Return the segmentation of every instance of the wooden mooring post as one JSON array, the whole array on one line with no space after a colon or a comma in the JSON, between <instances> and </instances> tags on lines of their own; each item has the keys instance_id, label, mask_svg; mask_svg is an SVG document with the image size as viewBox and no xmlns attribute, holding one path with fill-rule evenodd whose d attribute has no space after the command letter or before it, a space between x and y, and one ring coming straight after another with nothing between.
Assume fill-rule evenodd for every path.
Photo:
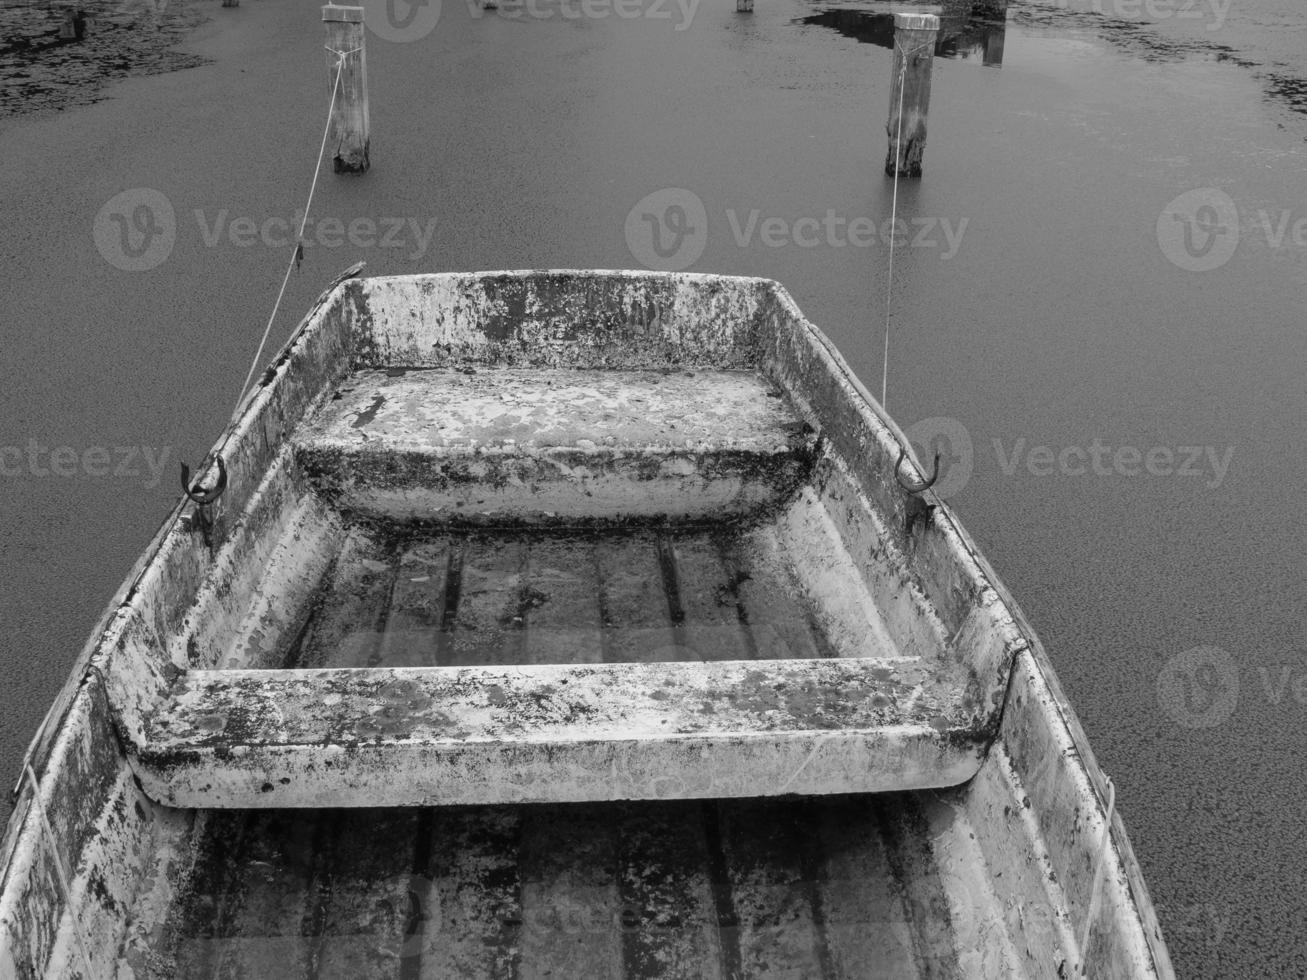
<instances>
[{"instance_id":1,"label":"wooden mooring post","mask_svg":"<svg viewBox=\"0 0 1307 980\"><path fill-rule=\"evenodd\" d=\"M65 19L60 28L59 37L60 41L83 41L85 34L86 18L84 12L80 9L66 11Z\"/></svg>"},{"instance_id":2,"label":"wooden mooring post","mask_svg":"<svg viewBox=\"0 0 1307 980\"><path fill-rule=\"evenodd\" d=\"M1005 26L1000 24L992 27L985 32L983 43L982 65L986 67L1001 67L1003 59L1005 36Z\"/></svg>"},{"instance_id":3,"label":"wooden mooring post","mask_svg":"<svg viewBox=\"0 0 1307 980\"><path fill-rule=\"evenodd\" d=\"M328 4L322 8L322 18L326 28L326 39L329 93L336 90L328 140L333 152L334 172L364 174L370 166L369 153L370 132L364 40L364 7ZM338 90L336 79L339 70Z\"/></svg>"},{"instance_id":4,"label":"wooden mooring post","mask_svg":"<svg viewBox=\"0 0 1307 980\"><path fill-rule=\"evenodd\" d=\"M940 28L940 18L933 14L899 12L894 15L895 34L892 84L887 128L889 145L885 168L886 174L892 176L921 177L934 51Z\"/></svg>"}]
</instances>

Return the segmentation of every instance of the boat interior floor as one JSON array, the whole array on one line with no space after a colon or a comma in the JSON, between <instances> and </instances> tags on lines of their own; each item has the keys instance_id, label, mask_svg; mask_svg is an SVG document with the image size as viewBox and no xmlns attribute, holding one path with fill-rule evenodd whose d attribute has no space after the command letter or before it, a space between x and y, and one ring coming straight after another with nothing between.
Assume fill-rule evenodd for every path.
<instances>
[{"instance_id":1,"label":"boat interior floor","mask_svg":"<svg viewBox=\"0 0 1307 980\"><path fill-rule=\"evenodd\" d=\"M383 810L221 811L204 814L198 864L188 886L170 901L148 893L142 900L127 958L142 957L137 976L205 977L226 980L285 978L645 978L849 978L897 980L962 975L965 966L1007 959L1012 952L971 831L947 792L778 800L694 801Z\"/></svg>"},{"instance_id":2,"label":"boat interior floor","mask_svg":"<svg viewBox=\"0 0 1307 980\"><path fill-rule=\"evenodd\" d=\"M597 663L904 656L873 596L854 586L861 578L836 528L817 500L800 501L816 440L780 392L756 373L735 371L607 371L485 368L364 370L352 375L292 438L296 459L316 493L341 517L340 533L332 538L330 567L296 622L299 633L272 638L259 616L247 616L215 667L289 668ZM292 562L302 538L298 527L287 537Z\"/></svg>"},{"instance_id":3,"label":"boat interior floor","mask_svg":"<svg viewBox=\"0 0 1307 980\"><path fill-rule=\"evenodd\" d=\"M288 668L439 666L784 659L853 656L873 645L880 656L893 656L894 645L873 603L819 601L810 597L783 542L772 527L734 524L660 530L633 528L610 531L421 531L360 523L346 531L332 571L311 601L311 611L280 665Z\"/></svg>"}]
</instances>

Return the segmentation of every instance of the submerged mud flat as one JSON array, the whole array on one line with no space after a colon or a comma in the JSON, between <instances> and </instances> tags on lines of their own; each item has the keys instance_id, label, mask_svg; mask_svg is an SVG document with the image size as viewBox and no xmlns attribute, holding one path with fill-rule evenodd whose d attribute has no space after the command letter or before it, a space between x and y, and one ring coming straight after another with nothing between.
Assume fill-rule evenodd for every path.
<instances>
[{"instance_id":1,"label":"submerged mud flat","mask_svg":"<svg viewBox=\"0 0 1307 980\"><path fill-rule=\"evenodd\" d=\"M1010 25L1032 32L1084 32L1100 38L1130 56L1153 63L1177 63L1196 60L1235 65L1252 73L1262 84L1268 101L1294 113L1307 114L1307 81L1299 67L1278 61L1270 55L1270 44L1240 45L1220 23L1210 23L1197 33L1186 34L1170 30L1171 24L1165 19L1160 23L1114 15L1107 9L1074 10L1061 3L1034 2L1015 8L1010 15ZM1187 17L1199 12L1196 4L1184 9Z\"/></svg>"},{"instance_id":2,"label":"submerged mud flat","mask_svg":"<svg viewBox=\"0 0 1307 980\"><path fill-rule=\"evenodd\" d=\"M24 2L0 4L0 118L91 103L104 97L103 87L113 80L134 75L156 74L201 65L205 59L175 49L186 34L207 19L195 0L86 0L80 3ZM59 33L69 11L80 9L86 18L85 36L81 42L61 40Z\"/></svg>"}]
</instances>

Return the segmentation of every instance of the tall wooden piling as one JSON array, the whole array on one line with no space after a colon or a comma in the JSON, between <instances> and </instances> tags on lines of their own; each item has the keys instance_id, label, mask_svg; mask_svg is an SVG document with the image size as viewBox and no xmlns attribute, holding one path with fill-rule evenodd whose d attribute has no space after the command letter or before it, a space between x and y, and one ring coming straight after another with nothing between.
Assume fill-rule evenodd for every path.
<instances>
[{"instance_id":1,"label":"tall wooden piling","mask_svg":"<svg viewBox=\"0 0 1307 980\"><path fill-rule=\"evenodd\" d=\"M1001 67L1003 58L1005 37L1005 27L1001 24L990 26L985 32L983 42L983 49L982 66L987 67Z\"/></svg>"},{"instance_id":2,"label":"tall wooden piling","mask_svg":"<svg viewBox=\"0 0 1307 980\"><path fill-rule=\"evenodd\" d=\"M892 81L888 125L889 147L885 167L885 174L920 178L926 135L933 55L940 28L939 16L932 14L898 12L894 15L895 35Z\"/></svg>"},{"instance_id":3,"label":"tall wooden piling","mask_svg":"<svg viewBox=\"0 0 1307 980\"><path fill-rule=\"evenodd\" d=\"M65 19L60 28L58 37L62 41L75 41L80 42L84 39L86 22L85 13L80 9L65 11Z\"/></svg>"},{"instance_id":4,"label":"tall wooden piling","mask_svg":"<svg viewBox=\"0 0 1307 980\"><path fill-rule=\"evenodd\" d=\"M327 145L333 149L334 170L338 173L365 173L370 166L369 153L370 131L364 41L364 7L328 4L322 8L322 18L326 28L326 39L329 92L336 90ZM336 78L339 69L338 89Z\"/></svg>"}]
</instances>

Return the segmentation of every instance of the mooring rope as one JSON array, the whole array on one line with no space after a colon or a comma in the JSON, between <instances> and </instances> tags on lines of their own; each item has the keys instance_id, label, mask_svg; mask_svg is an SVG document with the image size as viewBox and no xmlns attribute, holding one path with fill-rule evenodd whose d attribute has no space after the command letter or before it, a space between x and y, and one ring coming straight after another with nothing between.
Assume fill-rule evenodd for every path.
<instances>
[{"instance_id":1,"label":"mooring rope","mask_svg":"<svg viewBox=\"0 0 1307 980\"><path fill-rule=\"evenodd\" d=\"M292 271L298 267L303 258L303 237L323 160L346 57L360 51L361 46L343 52L326 45L326 50L337 56L335 76L328 113L313 178L298 233L294 251L288 265L272 311L243 385L238 395L236 409L238 410L241 402L258 367Z\"/></svg>"},{"instance_id":2,"label":"mooring rope","mask_svg":"<svg viewBox=\"0 0 1307 980\"><path fill-rule=\"evenodd\" d=\"M1107 855L1111 845L1112 820L1114 815L1115 787L1110 778L1104 776L1108 789L1107 813L1101 844L1091 887L1090 904L1080 939L1078 951L1079 961L1078 973L1082 976L1086 975L1087 950L1092 934L1092 930L1101 911L1101 883L1105 868Z\"/></svg>"},{"instance_id":3,"label":"mooring rope","mask_svg":"<svg viewBox=\"0 0 1307 980\"><path fill-rule=\"evenodd\" d=\"M906 74L908 63L908 54L895 37L895 46L903 55L899 79L900 95L897 116L897 129L895 142L893 147L894 163L894 177L888 270L886 292L881 403L882 409L887 411L887 382L891 311L891 304L895 246L897 231L897 205L899 178L899 163L901 144L903 105L906 85Z\"/></svg>"},{"instance_id":4,"label":"mooring rope","mask_svg":"<svg viewBox=\"0 0 1307 980\"><path fill-rule=\"evenodd\" d=\"M68 877L56 844L56 840L40 796L40 785L29 759L25 764L25 769L42 829L44 839L51 853L62 892L63 900L71 926L76 937L87 980L91 980L94 975L92 971L88 945L79 919L72 905L72 893Z\"/></svg>"}]
</instances>

